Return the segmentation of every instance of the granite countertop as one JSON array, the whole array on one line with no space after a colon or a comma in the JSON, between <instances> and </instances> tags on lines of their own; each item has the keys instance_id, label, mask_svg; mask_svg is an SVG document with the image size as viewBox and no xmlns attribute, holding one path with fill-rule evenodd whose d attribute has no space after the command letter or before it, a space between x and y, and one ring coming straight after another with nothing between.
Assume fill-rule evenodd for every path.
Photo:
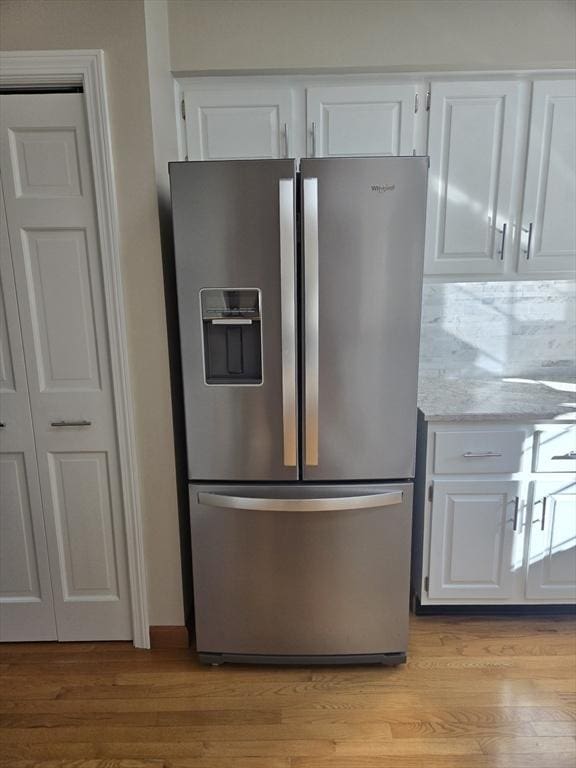
<instances>
[{"instance_id":1,"label":"granite countertop","mask_svg":"<svg viewBox=\"0 0 576 768\"><path fill-rule=\"evenodd\" d=\"M439 374L421 373L419 380L418 406L427 421L520 421L531 422L552 420L557 421L576 421L576 379L566 377L561 380L540 380L525 378L488 378L484 379L466 378L458 379Z\"/></svg>"}]
</instances>

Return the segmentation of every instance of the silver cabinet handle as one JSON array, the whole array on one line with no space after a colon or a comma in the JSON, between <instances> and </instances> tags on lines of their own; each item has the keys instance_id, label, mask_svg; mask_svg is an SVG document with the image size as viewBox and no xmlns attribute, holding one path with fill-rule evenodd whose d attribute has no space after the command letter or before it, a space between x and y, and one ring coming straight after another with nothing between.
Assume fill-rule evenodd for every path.
<instances>
[{"instance_id":1,"label":"silver cabinet handle","mask_svg":"<svg viewBox=\"0 0 576 768\"><path fill-rule=\"evenodd\" d=\"M88 420L58 420L51 422L51 426L56 427L78 427L91 426L92 422Z\"/></svg>"},{"instance_id":2,"label":"silver cabinet handle","mask_svg":"<svg viewBox=\"0 0 576 768\"><path fill-rule=\"evenodd\" d=\"M295 244L294 217L294 179L279 179L279 186L280 268L281 272L281 343L282 377L283 429L284 466L297 466L297 444L296 341Z\"/></svg>"},{"instance_id":3,"label":"silver cabinet handle","mask_svg":"<svg viewBox=\"0 0 576 768\"><path fill-rule=\"evenodd\" d=\"M519 506L520 500L518 496L516 496L515 499L514 516L513 531L516 532L517 530L519 515Z\"/></svg>"},{"instance_id":4,"label":"silver cabinet handle","mask_svg":"<svg viewBox=\"0 0 576 768\"><path fill-rule=\"evenodd\" d=\"M373 508L401 504L403 500L403 491L398 491L375 494L335 498L293 499L240 497L208 492L198 492L198 502L204 505L221 508L269 511L305 512L314 511L331 511Z\"/></svg>"},{"instance_id":5,"label":"silver cabinet handle","mask_svg":"<svg viewBox=\"0 0 576 768\"><path fill-rule=\"evenodd\" d=\"M464 458L480 458L497 457L501 457L502 453L495 452L491 451L487 451L483 452L466 452L462 454Z\"/></svg>"},{"instance_id":6,"label":"silver cabinet handle","mask_svg":"<svg viewBox=\"0 0 576 768\"><path fill-rule=\"evenodd\" d=\"M545 527L546 508L547 504L547 498L545 495L542 500L542 506L541 527L541 531L544 531Z\"/></svg>"},{"instance_id":7,"label":"silver cabinet handle","mask_svg":"<svg viewBox=\"0 0 576 768\"><path fill-rule=\"evenodd\" d=\"M502 235L501 240L501 245L499 253L500 259L500 260L504 260L504 250L507 227L507 225L505 222L502 227L501 234Z\"/></svg>"},{"instance_id":8,"label":"silver cabinet handle","mask_svg":"<svg viewBox=\"0 0 576 768\"><path fill-rule=\"evenodd\" d=\"M316 157L316 123L312 122L311 136L312 140L312 157Z\"/></svg>"},{"instance_id":9,"label":"silver cabinet handle","mask_svg":"<svg viewBox=\"0 0 576 768\"><path fill-rule=\"evenodd\" d=\"M319 244L318 221L318 178L304 178L303 183L304 244L304 357L305 373L304 377L305 427L305 465L318 466L318 419L319 397Z\"/></svg>"},{"instance_id":10,"label":"silver cabinet handle","mask_svg":"<svg viewBox=\"0 0 576 768\"><path fill-rule=\"evenodd\" d=\"M562 455L558 455L552 456L552 460L576 460L576 451L572 450Z\"/></svg>"},{"instance_id":11,"label":"silver cabinet handle","mask_svg":"<svg viewBox=\"0 0 576 768\"><path fill-rule=\"evenodd\" d=\"M530 222L528 228L522 228L522 231L528 233L528 240L526 249L524 251L526 260L529 260L532 240L533 228L533 224L534 223Z\"/></svg>"}]
</instances>

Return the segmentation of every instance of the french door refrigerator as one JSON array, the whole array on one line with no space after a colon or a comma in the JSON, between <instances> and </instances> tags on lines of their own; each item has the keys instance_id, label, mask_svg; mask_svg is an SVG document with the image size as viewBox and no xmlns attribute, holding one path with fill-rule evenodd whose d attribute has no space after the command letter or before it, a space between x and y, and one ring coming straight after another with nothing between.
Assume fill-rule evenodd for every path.
<instances>
[{"instance_id":1,"label":"french door refrigerator","mask_svg":"<svg viewBox=\"0 0 576 768\"><path fill-rule=\"evenodd\" d=\"M170 163L170 172L187 442L197 650L203 662L344 663L378 662L391 665L406 660L412 492L415 456L419 338L428 159L424 157L304 159L295 160L255 160Z\"/></svg>"}]
</instances>

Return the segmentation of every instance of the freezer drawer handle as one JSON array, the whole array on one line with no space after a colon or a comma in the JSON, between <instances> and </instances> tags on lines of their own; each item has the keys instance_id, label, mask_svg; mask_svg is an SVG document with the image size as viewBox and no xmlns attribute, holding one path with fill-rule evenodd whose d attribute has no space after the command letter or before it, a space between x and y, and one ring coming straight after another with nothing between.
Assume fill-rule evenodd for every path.
<instances>
[{"instance_id":1,"label":"freezer drawer handle","mask_svg":"<svg viewBox=\"0 0 576 768\"><path fill-rule=\"evenodd\" d=\"M332 511L376 508L386 506L401 504L403 500L403 491L394 491L384 493L336 498L290 499L241 497L207 492L198 492L198 502L204 505L223 508L270 511L304 512L315 511Z\"/></svg>"},{"instance_id":2,"label":"freezer drawer handle","mask_svg":"<svg viewBox=\"0 0 576 768\"><path fill-rule=\"evenodd\" d=\"M281 291L281 336L283 427L283 441L284 465L292 467L297 464L297 429L296 354L295 255L294 206L294 179L279 179L279 208Z\"/></svg>"},{"instance_id":3,"label":"freezer drawer handle","mask_svg":"<svg viewBox=\"0 0 576 768\"><path fill-rule=\"evenodd\" d=\"M304 238L304 294L305 316L304 348L305 378L305 465L310 466L317 466L319 462L318 448L319 372L319 241L318 218L318 178L305 178L303 182Z\"/></svg>"}]
</instances>

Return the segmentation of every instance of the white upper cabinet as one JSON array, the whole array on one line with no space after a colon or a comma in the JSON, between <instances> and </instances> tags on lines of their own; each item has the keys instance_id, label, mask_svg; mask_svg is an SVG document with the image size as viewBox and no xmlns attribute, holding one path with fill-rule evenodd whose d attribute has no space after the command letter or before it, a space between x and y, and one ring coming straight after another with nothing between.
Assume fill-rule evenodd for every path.
<instances>
[{"instance_id":1,"label":"white upper cabinet","mask_svg":"<svg viewBox=\"0 0 576 768\"><path fill-rule=\"evenodd\" d=\"M416 154L422 154L424 150L421 134L417 128L425 114L425 86L410 83L399 85L367 85L327 86L306 88L307 137L307 155L311 157L410 155L416 150Z\"/></svg>"},{"instance_id":2,"label":"white upper cabinet","mask_svg":"<svg viewBox=\"0 0 576 768\"><path fill-rule=\"evenodd\" d=\"M292 93L289 87L262 88L255 86L228 89L216 88L208 90L185 90L186 135L189 160L258 159L285 158L294 153L291 144L293 134L292 117Z\"/></svg>"},{"instance_id":3,"label":"white upper cabinet","mask_svg":"<svg viewBox=\"0 0 576 768\"><path fill-rule=\"evenodd\" d=\"M512 73L509 79L483 79L456 75L450 80L415 81L398 75L392 83L383 76L277 77L187 79L180 81L185 104L186 119L180 123L189 160L409 155L430 155L424 275L446 280L523 279L573 277L576 270L576 81L561 74L562 79L550 80Z\"/></svg>"},{"instance_id":4,"label":"white upper cabinet","mask_svg":"<svg viewBox=\"0 0 576 768\"><path fill-rule=\"evenodd\" d=\"M522 224L522 239L519 262L519 271L534 273L575 270L576 261L576 84L574 80L535 82L533 88L531 120Z\"/></svg>"},{"instance_id":5,"label":"white upper cabinet","mask_svg":"<svg viewBox=\"0 0 576 768\"><path fill-rule=\"evenodd\" d=\"M425 270L427 274L496 275L504 272L509 250L513 212L512 188L517 151L519 84L515 82L466 82L432 83L428 150L430 158L429 193L426 240Z\"/></svg>"}]
</instances>

